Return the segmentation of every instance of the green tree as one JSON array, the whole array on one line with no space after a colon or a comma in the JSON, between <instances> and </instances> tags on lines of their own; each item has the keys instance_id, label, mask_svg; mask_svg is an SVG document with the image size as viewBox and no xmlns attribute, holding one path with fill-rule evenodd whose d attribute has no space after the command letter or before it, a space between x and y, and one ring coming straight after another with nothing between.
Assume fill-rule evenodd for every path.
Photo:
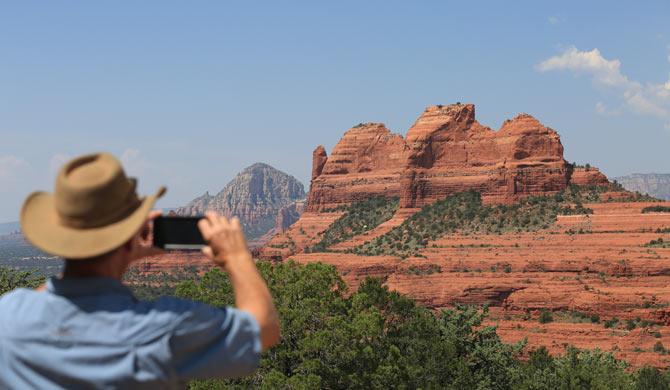
<instances>
[{"instance_id":1,"label":"green tree","mask_svg":"<svg viewBox=\"0 0 670 390\"><path fill-rule=\"evenodd\" d=\"M37 287L44 282L44 278L37 275L35 271L20 271L5 267L0 267L0 295L4 294L17 288L33 288Z\"/></svg>"}]
</instances>

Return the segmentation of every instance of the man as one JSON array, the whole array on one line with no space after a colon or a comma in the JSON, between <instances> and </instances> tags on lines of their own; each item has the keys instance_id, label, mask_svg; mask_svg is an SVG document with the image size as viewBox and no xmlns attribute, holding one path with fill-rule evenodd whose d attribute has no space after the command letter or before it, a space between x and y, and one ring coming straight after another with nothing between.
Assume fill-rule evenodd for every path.
<instances>
[{"instance_id":1,"label":"man","mask_svg":"<svg viewBox=\"0 0 670 390\"><path fill-rule=\"evenodd\" d=\"M161 212L151 212L154 202L166 191L163 187L154 195L138 199L135 180L127 178L118 160L108 153L81 156L66 164L58 174L54 193L33 193L26 200L21 212L21 226L27 239L42 250L65 259L63 276L51 278L38 290L18 289L0 298L0 388L34 389L65 388L160 388L181 387L188 379L233 377L251 373L258 364L260 353L279 341L278 318L268 288L256 269L237 219L230 220L210 212L198 225L208 245L202 250L205 255L229 274L235 297L235 308L218 308L170 297L163 297L154 302L137 301L121 282L122 275L134 261L159 252L148 243L152 221Z\"/></svg>"}]
</instances>

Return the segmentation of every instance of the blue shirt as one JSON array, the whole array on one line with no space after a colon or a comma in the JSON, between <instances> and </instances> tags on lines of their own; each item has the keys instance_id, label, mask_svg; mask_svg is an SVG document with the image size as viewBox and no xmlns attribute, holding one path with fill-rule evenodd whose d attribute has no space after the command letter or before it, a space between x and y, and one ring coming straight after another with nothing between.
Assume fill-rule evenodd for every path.
<instances>
[{"instance_id":1,"label":"blue shirt","mask_svg":"<svg viewBox=\"0 0 670 390\"><path fill-rule=\"evenodd\" d=\"M126 287L114 279L102 278L59 279L53 278L47 281L47 289L43 292L19 288L0 297L0 388L24 389L81 388L167 388L182 387L186 380L197 378L218 378L244 375L252 372L257 366L261 353L260 330L256 320L248 313L232 308L221 309L194 302L168 297L161 298L154 302L138 301Z\"/></svg>"}]
</instances>

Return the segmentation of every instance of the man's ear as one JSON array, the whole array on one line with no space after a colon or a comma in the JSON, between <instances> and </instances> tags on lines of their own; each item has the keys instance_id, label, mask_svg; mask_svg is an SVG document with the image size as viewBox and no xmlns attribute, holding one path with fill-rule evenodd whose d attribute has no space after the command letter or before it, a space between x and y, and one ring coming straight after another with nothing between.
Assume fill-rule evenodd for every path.
<instances>
[{"instance_id":1,"label":"man's ear","mask_svg":"<svg viewBox=\"0 0 670 390\"><path fill-rule=\"evenodd\" d=\"M135 236L133 236L127 241L122 246L124 250L128 252L132 252L133 250L133 248Z\"/></svg>"}]
</instances>

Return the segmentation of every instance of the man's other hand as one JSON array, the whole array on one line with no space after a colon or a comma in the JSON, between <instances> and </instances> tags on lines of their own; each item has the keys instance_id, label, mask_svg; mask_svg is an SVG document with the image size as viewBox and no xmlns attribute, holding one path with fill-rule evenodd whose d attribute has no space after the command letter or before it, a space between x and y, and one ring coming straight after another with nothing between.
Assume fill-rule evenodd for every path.
<instances>
[{"instance_id":1,"label":"man's other hand","mask_svg":"<svg viewBox=\"0 0 670 390\"><path fill-rule=\"evenodd\" d=\"M209 243L202 250L205 255L219 265L227 269L233 262L241 260L251 260L251 255L248 249L239 219L235 217L230 220L213 212L207 212L204 218L197 223L205 241Z\"/></svg>"}]
</instances>

